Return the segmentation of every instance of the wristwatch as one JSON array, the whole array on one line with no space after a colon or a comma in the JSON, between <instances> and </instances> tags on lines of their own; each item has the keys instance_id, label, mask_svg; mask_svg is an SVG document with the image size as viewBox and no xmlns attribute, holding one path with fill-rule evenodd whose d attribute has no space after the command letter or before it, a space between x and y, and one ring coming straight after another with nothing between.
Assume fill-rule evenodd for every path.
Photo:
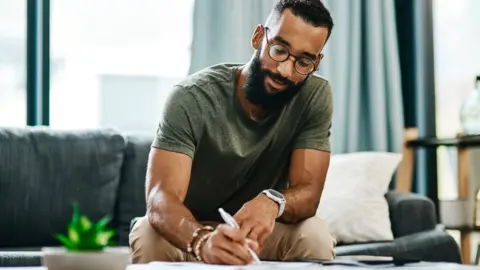
<instances>
[{"instance_id":1,"label":"wristwatch","mask_svg":"<svg viewBox=\"0 0 480 270\"><path fill-rule=\"evenodd\" d=\"M286 200L283 194L273 189L268 189L261 192L261 193L266 195L269 198L275 202L279 205L279 209L278 213L277 218L281 216L283 213L285 208Z\"/></svg>"}]
</instances>

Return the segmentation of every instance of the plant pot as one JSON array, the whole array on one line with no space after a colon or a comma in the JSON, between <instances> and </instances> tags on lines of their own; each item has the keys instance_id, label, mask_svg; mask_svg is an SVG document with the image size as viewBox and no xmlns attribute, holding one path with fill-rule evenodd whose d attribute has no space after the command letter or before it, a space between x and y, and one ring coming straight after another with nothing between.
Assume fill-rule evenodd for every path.
<instances>
[{"instance_id":1,"label":"plant pot","mask_svg":"<svg viewBox=\"0 0 480 270\"><path fill-rule=\"evenodd\" d=\"M49 270L89 270L93 269L98 270L125 270L130 262L130 255L128 247L114 247L106 248L102 251L96 252L91 252L69 251L62 247L46 247L42 249L42 264Z\"/></svg>"}]
</instances>

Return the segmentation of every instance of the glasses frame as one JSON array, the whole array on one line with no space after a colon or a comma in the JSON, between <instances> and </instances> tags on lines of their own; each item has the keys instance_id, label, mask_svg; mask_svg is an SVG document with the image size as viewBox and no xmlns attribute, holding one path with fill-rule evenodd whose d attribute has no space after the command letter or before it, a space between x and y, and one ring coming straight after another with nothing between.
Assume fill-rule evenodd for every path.
<instances>
[{"instance_id":1,"label":"glasses frame","mask_svg":"<svg viewBox=\"0 0 480 270\"><path fill-rule=\"evenodd\" d=\"M267 43L268 48L268 54L271 59L279 63L281 63L287 61L290 57L290 56L294 58L295 59L294 64L294 68L296 72L302 75L309 75L318 70L318 68L315 62L317 60L313 60L305 57L298 57L290 53L290 52L286 46L281 44L272 44L268 38L267 31L270 30L268 27L264 27L265 38ZM280 46L284 47L287 53L287 57L283 60L279 61L273 58L270 53L272 45L273 46ZM310 72L306 73L301 73L303 72L298 71L296 65L299 59L305 59L312 62L313 66L313 68Z\"/></svg>"}]
</instances>

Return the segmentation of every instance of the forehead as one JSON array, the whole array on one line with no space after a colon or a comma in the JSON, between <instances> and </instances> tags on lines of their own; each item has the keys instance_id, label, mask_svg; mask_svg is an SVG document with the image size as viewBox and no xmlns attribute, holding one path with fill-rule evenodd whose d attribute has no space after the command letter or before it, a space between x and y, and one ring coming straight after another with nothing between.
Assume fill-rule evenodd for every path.
<instances>
[{"instance_id":1,"label":"forehead","mask_svg":"<svg viewBox=\"0 0 480 270\"><path fill-rule=\"evenodd\" d=\"M325 27L316 27L306 22L301 18L294 15L291 11L286 9L278 19L275 24L269 26L268 37L269 39L284 40L289 43L289 46L292 52L302 53L306 52L317 56L322 50L328 35L328 29Z\"/></svg>"}]
</instances>

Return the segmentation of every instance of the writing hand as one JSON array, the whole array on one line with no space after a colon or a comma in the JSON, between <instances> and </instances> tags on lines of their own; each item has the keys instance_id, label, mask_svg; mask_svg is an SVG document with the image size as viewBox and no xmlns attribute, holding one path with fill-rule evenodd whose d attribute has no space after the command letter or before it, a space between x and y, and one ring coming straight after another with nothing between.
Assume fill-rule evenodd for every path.
<instances>
[{"instance_id":1,"label":"writing hand","mask_svg":"<svg viewBox=\"0 0 480 270\"><path fill-rule=\"evenodd\" d=\"M251 264L253 259L245 246L248 245L254 249L258 249L257 245L247 240L243 234L237 229L225 224L220 224L214 232L210 233L209 237L201 247L201 255L205 263L214 264L241 265Z\"/></svg>"},{"instance_id":2,"label":"writing hand","mask_svg":"<svg viewBox=\"0 0 480 270\"><path fill-rule=\"evenodd\" d=\"M260 250L265 240L272 232L274 228L276 219L279 209L279 205L265 195L261 194L250 201L243 205L243 207L235 214L234 218L239 225L241 234L258 243ZM260 251L254 249L257 253Z\"/></svg>"}]
</instances>

